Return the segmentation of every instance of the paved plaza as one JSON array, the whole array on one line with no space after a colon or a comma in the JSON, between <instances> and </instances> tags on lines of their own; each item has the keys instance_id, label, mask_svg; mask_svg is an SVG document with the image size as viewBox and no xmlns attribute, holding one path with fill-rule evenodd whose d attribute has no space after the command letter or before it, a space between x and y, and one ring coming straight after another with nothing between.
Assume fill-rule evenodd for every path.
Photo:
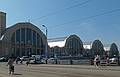
<instances>
[{"instance_id":1,"label":"paved plaza","mask_svg":"<svg viewBox=\"0 0 120 77\"><path fill-rule=\"evenodd\" d=\"M93 67L95 66L85 65L48 65L46 64L32 65L27 66L24 64L21 65L21 64L16 65L15 63L15 75L9 75L8 72L8 66L7 68L6 63L0 63L0 77L120 77L120 66L101 66L98 68Z\"/></svg>"}]
</instances>

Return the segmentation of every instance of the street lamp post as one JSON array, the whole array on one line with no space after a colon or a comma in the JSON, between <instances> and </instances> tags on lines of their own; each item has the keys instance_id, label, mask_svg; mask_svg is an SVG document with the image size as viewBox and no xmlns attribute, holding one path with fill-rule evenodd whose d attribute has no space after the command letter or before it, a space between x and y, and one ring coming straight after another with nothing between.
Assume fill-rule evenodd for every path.
<instances>
[{"instance_id":1,"label":"street lamp post","mask_svg":"<svg viewBox=\"0 0 120 77\"><path fill-rule=\"evenodd\" d=\"M41 25L46 29L46 40L45 51L45 55L47 59L48 57L47 46L47 35L48 31L46 26L45 25Z\"/></svg>"}]
</instances>

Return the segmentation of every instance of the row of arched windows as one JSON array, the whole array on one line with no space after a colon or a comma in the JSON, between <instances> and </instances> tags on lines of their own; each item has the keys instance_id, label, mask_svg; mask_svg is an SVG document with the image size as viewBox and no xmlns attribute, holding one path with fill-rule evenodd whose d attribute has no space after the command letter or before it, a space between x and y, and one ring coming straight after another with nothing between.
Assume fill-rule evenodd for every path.
<instances>
[{"instance_id":1,"label":"row of arched windows","mask_svg":"<svg viewBox=\"0 0 120 77\"><path fill-rule=\"evenodd\" d=\"M41 35L40 37L39 33L36 32L36 31L29 28L19 28L21 29L17 29L12 35L11 39L12 49L13 53L17 56L21 56L33 54L41 54L45 53L43 51L45 50L43 50L45 46L44 44L43 46L43 41Z\"/></svg>"}]
</instances>

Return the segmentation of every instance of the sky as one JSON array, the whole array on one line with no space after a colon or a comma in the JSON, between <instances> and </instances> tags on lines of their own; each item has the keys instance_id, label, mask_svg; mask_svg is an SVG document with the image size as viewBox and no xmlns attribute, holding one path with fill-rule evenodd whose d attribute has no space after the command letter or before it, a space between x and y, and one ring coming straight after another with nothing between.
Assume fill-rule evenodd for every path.
<instances>
[{"instance_id":1,"label":"sky","mask_svg":"<svg viewBox=\"0 0 120 77\"><path fill-rule=\"evenodd\" d=\"M97 39L102 40L100 41L104 44L107 44L116 43L120 50L120 34L119 36L120 30L120 0L0 0L0 11L6 12L7 14L7 27L11 26L19 22L30 22L34 24L38 27L45 33L45 28L44 28L40 25L44 25L47 27L48 31L48 38L52 38L68 36L72 34L74 34L78 35L83 42L88 41L93 41Z\"/></svg>"}]
</instances>

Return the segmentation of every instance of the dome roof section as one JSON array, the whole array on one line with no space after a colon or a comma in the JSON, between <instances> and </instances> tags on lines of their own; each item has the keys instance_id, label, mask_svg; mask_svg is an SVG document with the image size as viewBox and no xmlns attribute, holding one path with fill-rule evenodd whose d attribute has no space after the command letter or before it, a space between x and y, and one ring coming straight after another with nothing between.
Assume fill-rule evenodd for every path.
<instances>
[{"instance_id":1,"label":"dome roof section","mask_svg":"<svg viewBox=\"0 0 120 77\"><path fill-rule=\"evenodd\" d=\"M71 35L66 39L66 42L65 45L66 47L69 47L69 45L71 45L70 43L72 43L72 46L71 47L73 47L74 45L73 45L73 41L75 45L77 43L77 45L80 45L78 47L83 48L83 44L80 38L77 35ZM76 47L77 47L77 46Z\"/></svg>"},{"instance_id":2,"label":"dome roof section","mask_svg":"<svg viewBox=\"0 0 120 77\"><path fill-rule=\"evenodd\" d=\"M36 31L39 35L44 36L41 38L46 39L46 37L44 33L37 27L31 23L27 22L23 22L19 23L16 23L16 24L12 26L7 28L4 34L3 33L4 37L1 39L3 40L7 41L5 40L10 41L10 37L11 38L13 33L17 30L23 28L29 28L34 31Z\"/></svg>"},{"instance_id":3,"label":"dome roof section","mask_svg":"<svg viewBox=\"0 0 120 77\"><path fill-rule=\"evenodd\" d=\"M113 56L119 56L119 53L117 45L114 43L112 43L110 47L110 54L111 58Z\"/></svg>"},{"instance_id":4,"label":"dome roof section","mask_svg":"<svg viewBox=\"0 0 120 77\"><path fill-rule=\"evenodd\" d=\"M48 45L51 47L57 47L55 46L60 47L64 47L65 46L66 38L68 37L59 37L61 38L56 38L48 39Z\"/></svg>"},{"instance_id":5,"label":"dome roof section","mask_svg":"<svg viewBox=\"0 0 120 77\"><path fill-rule=\"evenodd\" d=\"M93 50L95 54L103 55L104 51L104 48L102 42L99 40L95 40L92 45L92 52Z\"/></svg>"},{"instance_id":6,"label":"dome roof section","mask_svg":"<svg viewBox=\"0 0 120 77\"><path fill-rule=\"evenodd\" d=\"M57 46L57 47L64 47L67 46L67 48L70 42L71 42L70 40L72 40L73 39L73 41L76 41L76 43L79 43L78 45L79 45L79 47L82 47L83 48L83 44L82 41L80 39L77 35L71 35L67 37L53 38L48 40L48 44L50 47L56 47ZM75 40L74 40L75 39ZM77 41L76 40L77 40Z\"/></svg>"},{"instance_id":7,"label":"dome roof section","mask_svg":"<svg viewBox=\"0 0 120 77\"><path fill-rule=\"evenodd\" d=\"M99 50L104 49L103 46L102 42L99 40L95 40L92 45L92 48L93 50L96 49L94 50L101 49Z\"/></svg>"}]
</instances>

